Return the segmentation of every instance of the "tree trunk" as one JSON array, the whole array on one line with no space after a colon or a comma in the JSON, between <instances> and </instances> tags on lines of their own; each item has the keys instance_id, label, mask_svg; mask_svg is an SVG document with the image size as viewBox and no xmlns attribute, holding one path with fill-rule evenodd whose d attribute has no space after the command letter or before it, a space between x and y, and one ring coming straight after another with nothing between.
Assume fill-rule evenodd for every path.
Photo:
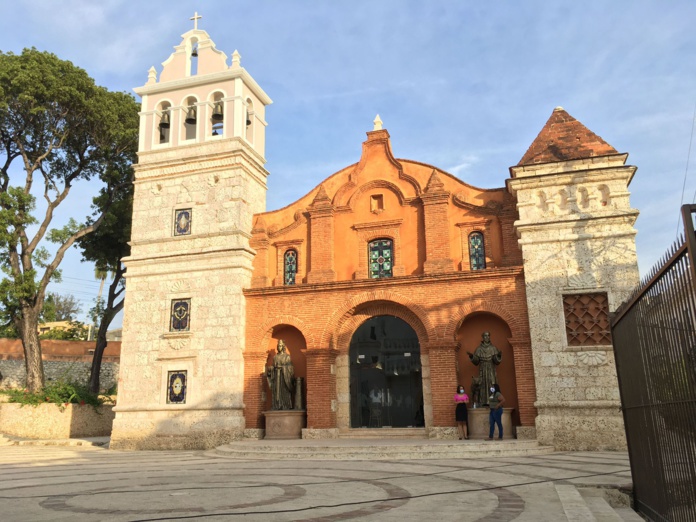
<instances>
[{"instance_id":1,"label":"tree trunk","mask_svg":"<svg viewBox=\"0 0 696 522\"><path fill-rule=\"evenodd\" d=\"M125 271L125 267L119 263L117 268L114 273L114 279L110 285L105 309L100 322L90 374L89 384L89 388L91 392L98 394L100 390L100 373L103 355L107 345L106 335L108 328L116 314L124 307L124 298L122 297L118 303L114 304L117 298L124 290L124 288L117 290Z\"/></svg>"},{"instance_id":2,"label":"tree trunk","mask_svg":"<svg viewBox=\"0 0 696 522\"><path fill-rule=\"evenodd\" d=\"M38 331L38 319L39 315L32 307L22 307L19 319L17 321L24 350L26 374L26 385L28 390L33 393L43 389L44 385L44 370L40 343Z\"/></svg>"},{"instance_id":3,"label":"tree trunk","mask_svg":"<svg viewBox=\"0 0 696 522\"><path fill-rule=\"evenodd\" d=\"M104 350L106 349L107 345L106 333L113 316L107 311L102 318L97 335L95 348L90 373L89 388L92 393L98 394L100 391L100 372Z\"/></svg>"}]
</instances>

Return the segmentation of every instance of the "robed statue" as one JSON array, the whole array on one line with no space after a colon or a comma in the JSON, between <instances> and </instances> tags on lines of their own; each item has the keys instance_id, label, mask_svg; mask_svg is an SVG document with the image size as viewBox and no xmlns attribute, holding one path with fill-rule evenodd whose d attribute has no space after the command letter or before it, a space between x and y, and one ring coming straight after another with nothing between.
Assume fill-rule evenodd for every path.
<instances>
[{"instance_id":1,"label":"robed statue","mask_svg":"<svg viewBox=\"0 0 696 522\"><path fill-rule=\"evenodd\" d=\"M486 331L482 335L482 341L473 353L467 352L472 363L479 366L480 392L480 406L488 406L488 401L489 391L493 384L497 382L496 370L495 367L501 363L503 353L490 342L490 333Z\"/></svg>"},{"instance_id":2,"label":"robed statue","mask_svg":"<svg viewBox=\"0 0 696 522\"><path fill-rule=\"evenodd\" d=\"M277 353L274 357L273 361L273 365L267 368L266 373L272 396L272 410L289 410L293 409L292 402L292 396L295 389L294 372L294 368L289 354L286 353L286 348L284 340L280 339L277 344Z\"/></svg>"}]
</instances>

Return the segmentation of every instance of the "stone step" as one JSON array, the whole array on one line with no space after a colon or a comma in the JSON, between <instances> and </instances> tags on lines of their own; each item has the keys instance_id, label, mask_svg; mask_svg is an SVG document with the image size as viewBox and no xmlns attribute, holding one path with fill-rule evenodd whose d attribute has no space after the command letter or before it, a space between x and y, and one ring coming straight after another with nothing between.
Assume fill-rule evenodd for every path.
<instances>
[{"instance_id":1,"label":"stone step","mask_svg":"<svg viewBox=\"0 0 696 522\"><path fill-rule=\"evenodd\" d=\"M436 441L424 442L412 440L388 441L381 439L361 439L352 441L348 439L335 439L324 441L315 440L309 441L280 441L276 444L269 441L241 441L216 448L211 454L222 457L237 459L279 460L283 459L322 460L405 460L467 458L480 458L500 456L520 456L549 454L553 452L553 447L541 446L535 440L527 441L479 442L469 441Z\"/></svg>"},{"instance_id":2,"label":"stone step","mask_svg":"<svg viewBox=\"0 0 696 522\"><path fill-rule=\"evenodd\" d=\"M4 446L15 445L15 441L14 440L9 438L5 435L1 433L0 434L0 446Z\"/></svg>"},{"instance_id":3,"label":"stone step","mask_svg":"<svg viewBox=\"0 0 696 522\"><path fill-rule=\"evenodd\" d=\"M390 428L385 427L381 428L353 428L339 431L339 438L356 439L372 439L376 438L397 439L427 439L428 437L425 428Z\"/></svg>"},{"instance_id":4,"label":"stone step","mask_svg":"<svg viewBox=\"0 0 696 522\"><path fill-rule=\"evenodd\" d=\"M579 487L578 489L598 522L643 522L643 519L634 511L629 507L630 503L630 495L621 489L605 488Z\"/></svg>"},{"instance_id":5,"label":"stone step","mask_svg":"<svg viewBox=\"0 0 696 522\"><path fill-rule=\"evenodd\" d=\"M568 522L596 522L597 520L583 497L575 486L571 485L567 485L555 484L556 491L560 500Z\"/></svg>"},{"instance_id":6,"label":"stone step","mask_svg":"<svg viewBox=\"0 0 696 522\"><path fill-rule=\"evenodd\" d=\"M612 507L607 497L616 494L617 490L598 488L578 488L574 485L556 484L555 488L569 522L640 522L644 519L631 509L620 504L616 507Z\"/></svg>"}]
</instances>

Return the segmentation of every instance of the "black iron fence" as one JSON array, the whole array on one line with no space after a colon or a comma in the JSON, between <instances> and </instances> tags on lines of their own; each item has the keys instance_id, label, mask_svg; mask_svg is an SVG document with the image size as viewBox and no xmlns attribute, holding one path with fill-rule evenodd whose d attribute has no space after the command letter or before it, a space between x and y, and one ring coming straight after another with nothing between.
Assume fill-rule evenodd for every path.
<instances>
[{"instance_id":1,"label":"black iron fence","mask_svg":"<svg viewBox=\"0 0 696 522\"><path fill-rule=\"evenodd\" d=\"M696 214L696 205L684 205L682 211L685 233L670 249L659 264L612 317L612 332L634 489L635 509L651 521L696 522L696 256L696 238L693 219Z\"/></svg>"}]
</instances>

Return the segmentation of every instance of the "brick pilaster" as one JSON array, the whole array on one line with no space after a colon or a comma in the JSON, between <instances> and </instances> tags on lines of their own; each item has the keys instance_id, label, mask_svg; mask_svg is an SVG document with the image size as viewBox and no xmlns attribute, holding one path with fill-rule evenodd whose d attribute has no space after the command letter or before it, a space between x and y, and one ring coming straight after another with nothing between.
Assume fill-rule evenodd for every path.
<instances>
[{"instance_id":1,"label":"brick pilaster","mask_svg":"<svg viewBox=\"0 0 696 522\"><path fill-rule=\"evenodd\" d=\"M450 193L444 189L444 185L434 170L421 198L423 205L425 225L425 243L426 257L424 268L424 273L440 273L453 271L453 263L451 258L450 247L448 210Z\"/></svg>"},{"instance_id":2,"label":"brick pilaster","mask_svg":"<svg viewBox=\"0 0 696 522\"><path fill-rule=\"evenodd\" d=\"M250 240L250 246L256 250L256 255L253 261L254 274L251 283L252 288L265 287L269 285L268 268L268 254L269 242L264 219L258 218L252 230L252 236Z\"/></svg>"},{"instance_id":3,"label":"brick pilaster","mask_svg":"<svg viewBox=\"0 0 696 522\"><path fill-rule=\"evenodd\" d=\"M309 218L310 246L310 270L307 275L307 282L311 284L335 281L336 275L334 268L334 208L323 186L320 185L319 190L312 203L308 208Z\"/></svg>"},{"instance_id":4,"label":"brick pilaster","mask_svg":"<svg viewBox=\"0 0 696 522\"><path fill-rule=\"evenodd\" d=\"M335 366L336 351L325 348L307 349L306 356L307 375L306 379L307 389L307 428L314 429L325 429L336 428L336 413L332 407L333 403L337 408L335 373L331 371Z\"/></svg>"},{"instance_id":5,"label":"brick pilaster","mask_svg":"<svg viewBox=\"0 0 696 522\"><path fill-rule=\"evenodd\" d=\"M433 427L447 427L456 425L454 413L453 397L457 384L456 360L458 347L456 343L430 346L428 350L430 366L432 404L433 414Z\"/></svg>"},{"instance_id":6,"label":"brick pilaster","mask_svg":"<svg viewBox=\"0 0 696 522\"><path fill-rule=\"evenodd\" d=\"M517 387L518 401L518 406L520 418L520 422L522 426L535 426L535 419L537 415L537 410L534 405L536 401L536 390L532 352L530 339L514 339L507 339L513 349L514 357L515 375Z\"/></svg>"},{"instance_id":7,"label":"brick pilaster","mask_svg":"<svg viewBox=\"0 0 696 522\"><path fill-rule=\"evenodd\" d=\"M245 407L244 412L246 427L247 429L260 428L264 428L263 412L265 408L265 365L268 355L264 352L244 352L244 401Z\"/></svg>"}]
</instances>

